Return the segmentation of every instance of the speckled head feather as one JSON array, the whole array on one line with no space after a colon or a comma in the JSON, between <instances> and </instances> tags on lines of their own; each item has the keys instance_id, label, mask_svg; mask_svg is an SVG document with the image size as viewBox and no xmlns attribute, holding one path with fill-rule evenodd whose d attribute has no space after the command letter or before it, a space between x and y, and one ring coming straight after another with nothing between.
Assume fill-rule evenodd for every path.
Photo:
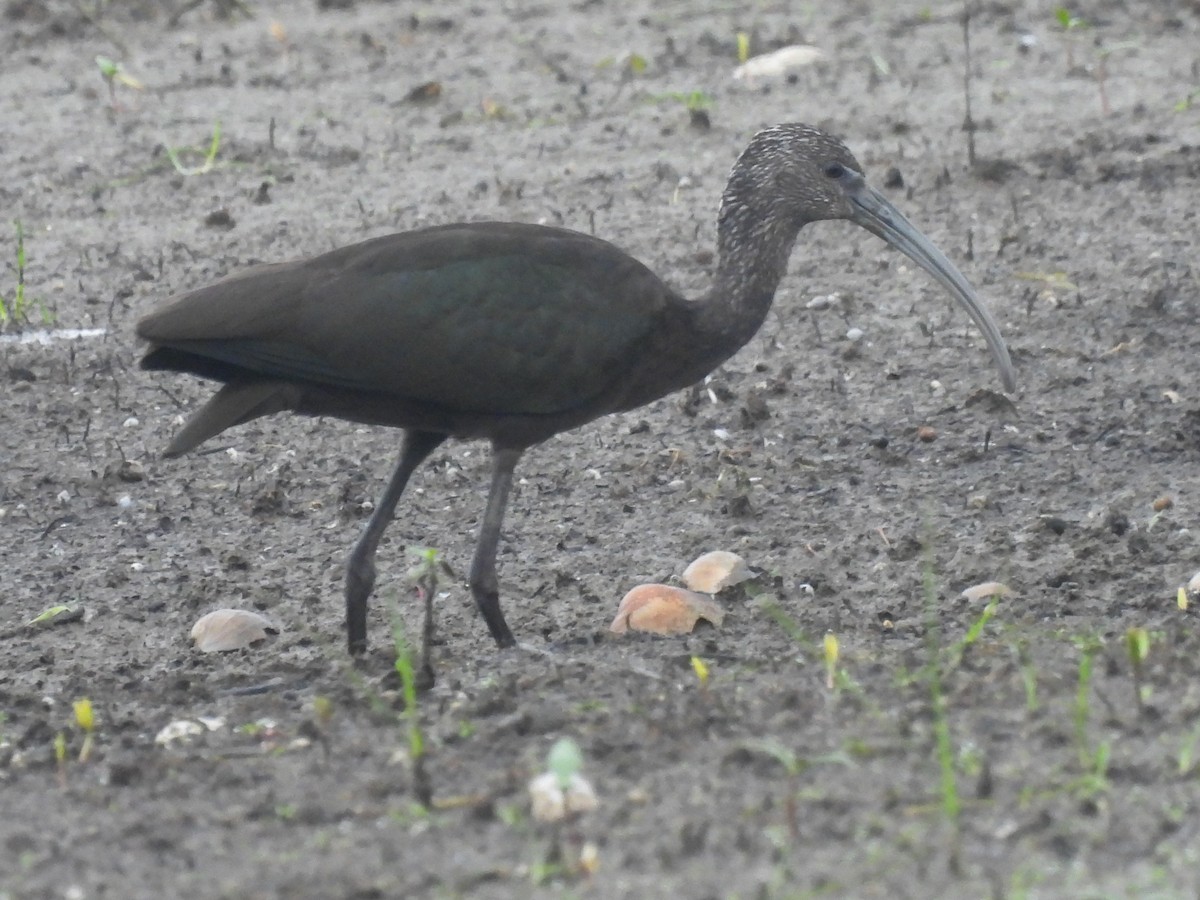
<instances>
[{"instance_id":1,"label":"speckled head feather","mask_svg":"<svg viewBox=\"0 0 1200 900\"><path fill-rule=\"evenodd\" d=\"M862 176L863 169L848 148L837 138L806 124L787 123L773 126L758 132L733 166L728 184L723 194L720 216L721 223L731 216L736 223L748 215L772 219L778 225L797 229L808 222L848 217L848 206L839 180L847 169Z\"/></svg>"}]
</instances>

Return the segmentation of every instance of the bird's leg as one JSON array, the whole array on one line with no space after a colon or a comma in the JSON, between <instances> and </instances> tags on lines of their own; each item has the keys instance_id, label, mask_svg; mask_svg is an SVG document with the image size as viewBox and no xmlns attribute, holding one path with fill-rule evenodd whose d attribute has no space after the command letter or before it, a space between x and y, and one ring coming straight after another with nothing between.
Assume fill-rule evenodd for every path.
<instances>
[{"instance_id":1,"label":"bird's leg","mask_svg":"<svg viewBox=\"0 0 1200 900\"><path fill-rule=\"evenodd\" d=\"M505 620L499 604L496 559L499 537L515 466L524 449L494 447L492 477L488 501L470 573L470 586L477 606L498 646L504 648L515 646L515 640Z\"/></svg>"},{"instance_id":2,"label":"bird's leg","mask_svg":"<svg viewBox=\"0 0 1200 900\"><path fill-rule=\"evenodd\" d=\"M380 539L392 519L397 504L412 473L446 438L444 434L417 430L406 430L401 458L357 543L348 558L345 583L346 625L349 649L353 655L365 652L367 644L367 602L372 591L376 577L375 556Z\"/></svg>"}]
</instances>

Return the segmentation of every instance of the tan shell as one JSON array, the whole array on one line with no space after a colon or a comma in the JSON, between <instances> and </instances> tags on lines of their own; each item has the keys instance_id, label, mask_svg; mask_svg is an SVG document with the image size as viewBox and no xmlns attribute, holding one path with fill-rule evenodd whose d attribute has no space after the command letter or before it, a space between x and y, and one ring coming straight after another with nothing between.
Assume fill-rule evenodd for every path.
<instances>
[{"instance_id":1,"label":"tan shell","mask_svg":"<svg viewBox=\"0 0 1200 900\"><path fill-rule=\"evenodd\" d=\"M220 652L244 649L259 641L266 639L268 632L277 632L278 628L263 616L253 612L235 609L219 609L206 614L195 623L191 631L191 637L197 648L203 652Z\"/></svg>"},{"instance_id":2,"label":"tan shell","mask_svg":"<svg viewBox=\"0 0 1200 900\"><path fill-rule=\"evenodd\" d=\"M681 578L690 590L712 594L752 578L753 574L742 557L729 551L711 551L700 556L687 566Z\"/></svg>"},{"instance_id":3,"label":"tan shell","mask_svg":"<svg viewBox=\"0 0 1200 900\"><path fill-rule=\"evenodd\" d=\"M630 629L666 635L690 633L693 629L701 617L717 627L723 622L724 612L712 598L696 592L661 584L646 584L635 587L623 597L610 630L620 635Z\"/></svg>"},{"instance_id":4,"label":"tan shell","mask_svg":"<svg viewBox=\"0 0 1200 900\"><path fill-rule=\"evenodd\" d=\"M998 582L985 582L967 588L961 592L960 596L964 599L973 602L988 600L996 596L1003 596L1011 594L1011 589L1005 584Z\"/></svg>"}]
</instances>

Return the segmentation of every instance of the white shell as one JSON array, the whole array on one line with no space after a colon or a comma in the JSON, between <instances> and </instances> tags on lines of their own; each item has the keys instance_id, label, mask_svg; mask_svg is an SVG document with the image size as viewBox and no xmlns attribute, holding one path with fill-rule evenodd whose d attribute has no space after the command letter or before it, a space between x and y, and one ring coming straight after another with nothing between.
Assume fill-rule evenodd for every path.
<instances>
[{"instance_id":1,"label":"white shell","mask_svg":"<svg viewBox=\"0 0 1200 900\"><path fill-rule=\"evenodd\" d=\"M809 45L792 45L751 58L734 69L732 77L737 80L751 80L758 78L785 76L794 70L808 66L823 59L825 55L819 48Z\"/></svg>"},{"instance_id":2,"label":"white shell","mask_svg":"<svg viewBox=\"0 0 1200 900\"><path fill-rule=\"evenodd\" d=\"M570 815L582 814L598 807L598 799L590 783L580 775L576 774L571 775L565 789L561 786L559 776L552 772L546 772L533 779L528 785L531 801L531 810L534 818L543 822L558 822Z\"/></svg>"},{"instance_id":3,"label":"white shell","mask_svg":"<svg viewBox=\"0 0 1200 900\"><path fill-rule=\"evenodd\" d=\"M992 599L994 597L1008 595L1012 593L1008 586L1002 583L993 581L981 583L967 588L961 592L960 597L971 602L975 602Z\"/></svg>"},{"instance_id":4,"label":"white shell","mask_svg":"<svg viewBox=\"0 0 1200 900\"><path fill-rule=\"evenodd\" d=\"M277 632L278 628L265 617L251 611L232 609L220 609L208 613L196 622L191 630L191 637L197 648L203 652L220 652L244 649L259 641L266 639L268 632Z\"/></svg>"},{"instance_id":5,"label":"white shell","mask_svg":"<svg viewBox=\"0 0 1200 900\"><path fill-rule=\"evenodd\" d=\"M1193 597L1200 593L1200 572L1198 572L1186 583L1186 589L1189 595Z\"/></svg>"},{"instance_id":6,"label":"white shell","mask_svg":"<svg viewBox=\"0 0 1200 900\"><path fill-rule=\"evenodd\" d=\"M693 561L683 572L682 579L689 589L712 594L752 578L753 574L743 558L736 554L728 551L712 551L702 555Z\"/></svg>"}]
</instances>

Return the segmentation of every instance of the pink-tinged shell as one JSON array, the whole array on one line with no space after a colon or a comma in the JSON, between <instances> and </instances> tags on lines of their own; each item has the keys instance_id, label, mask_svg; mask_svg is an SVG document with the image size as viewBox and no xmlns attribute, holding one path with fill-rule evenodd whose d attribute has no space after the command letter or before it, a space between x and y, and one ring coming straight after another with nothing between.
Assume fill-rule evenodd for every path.
<instances>
[{"instance_id":1,"label":"pink-tinged shell","mask_svg":"<svg viewBox=\"0 0 1200 900\"><path fill-rule=\"evenodd\" d=\"M610 630L620 635L630 629L664 635L691 633L699 619L704 619L716 627L721 625L725 613L711 597L692 591L661 584L646 584L635 587L623 597Z\"/></svg>"},{"instance_id":2,"label":"pink-tinged shell","mask_svg":"<svg viewBox=\"0 0 1200 900\"><path fill-rule=\"evenodd\" d=\"M687 566L681 578L690 590L712 594L752 578L753 574L742 557L729 551L711 551L700 556Z\"/></svg>"},{"instance_id":3,"label":"pink-tinged shell","mask_svg":"<svg viewBox=\"0 0 1200 900\"><path fill-rule=\"evenodd\" d=\"M959 596L970 602L977 602L1011 594L1011 589L1005 584L998 582L985 582L964 589Z\"/></svg>"},{"instance_id":4,"label":"pink-tinged shell","mask_svg":"<svg viewBox=\"0 0 1200 900\"><path fill-rule=\"evenodd\" d=\"M268 632L277 632L278 628L266 618L254 612L234 609L219 609L205 615L195 623L191 631L191 637L198 649L203 652L221 652L244 649L259 641L267 639Z\"/></svg>"}]
</instances>

